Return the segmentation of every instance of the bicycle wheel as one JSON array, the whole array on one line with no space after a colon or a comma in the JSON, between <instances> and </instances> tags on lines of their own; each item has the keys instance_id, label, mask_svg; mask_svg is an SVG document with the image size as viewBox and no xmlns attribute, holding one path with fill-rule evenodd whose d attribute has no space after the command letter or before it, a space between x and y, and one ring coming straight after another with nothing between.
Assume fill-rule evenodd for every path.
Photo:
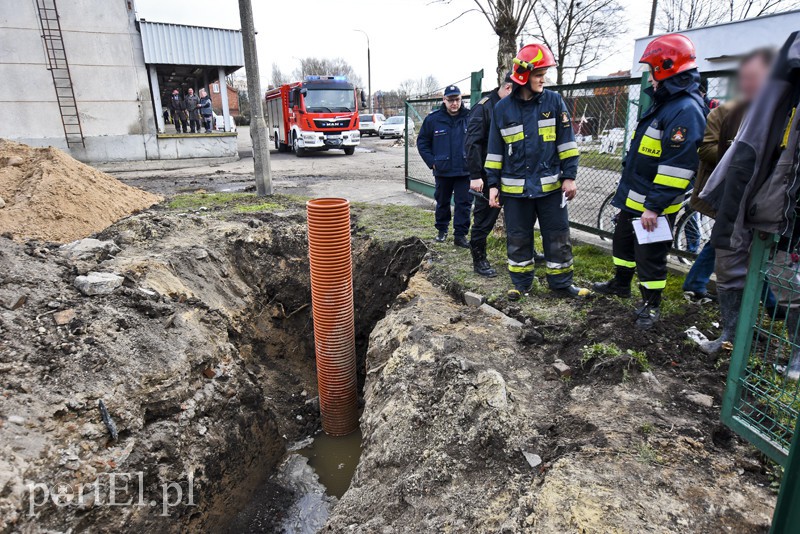
<instances>
[{"instance_id":1,"label":"bicycle wheel","mask_svg":"<svg viewBox=\"0 0 800 534\"><path fill-rule=\"evenodd\" d=\"M693 254L698 254L703 247L710 239L714 221L715 220L702 214L687 206L684 213L679 219L675 227L675 232L673 245L675 249ZM678 256L679 261L686 264L690 264L693 260L682 256Z\"/></svg>"},{"instance_id":2,"label":"bicycle wheel","mask_svg":"<svg viewBox=\"0 0 800 534\"><path fill-rule=\"evenodd\" d=\"M616 193L611 193L602 203L598 213L597 226L599 230L608 232L613 234L619 210L610 204ZM608 240L611 238L606 236L601 236L601 239Z\"/></svg>"}]
</instances>

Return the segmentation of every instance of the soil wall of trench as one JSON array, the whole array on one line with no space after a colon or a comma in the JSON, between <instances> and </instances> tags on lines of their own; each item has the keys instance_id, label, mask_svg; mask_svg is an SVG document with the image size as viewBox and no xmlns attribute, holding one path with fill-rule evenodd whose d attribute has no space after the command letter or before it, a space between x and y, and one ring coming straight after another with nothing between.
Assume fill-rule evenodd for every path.
<instances>
[{"instance_id":1,"label":"soil wall of trench","mask_svg":"<svg viewBox=\"0 0 800 534\"><path fill-rule=\"evenodd\" d=\"M268 476L290 442L312 434L319 428L304 214L295 209L260 215L215 217L176 213L157 209L125 219L96 236L102 243L71 250L32 242L21 245L0 237L0 377L0 532L98 531L220 532ZM425 247L415 242L386 243L355 235L354 252L357 341L362 368L369 332L407 283L409 274L419 263ZM124 276L124 284L109 295L84 296L74 286L75 277L94 271L113 272ZM98 403L102 400L119 435L115 441L102 418Z\"/></svg>"}]
</instances>

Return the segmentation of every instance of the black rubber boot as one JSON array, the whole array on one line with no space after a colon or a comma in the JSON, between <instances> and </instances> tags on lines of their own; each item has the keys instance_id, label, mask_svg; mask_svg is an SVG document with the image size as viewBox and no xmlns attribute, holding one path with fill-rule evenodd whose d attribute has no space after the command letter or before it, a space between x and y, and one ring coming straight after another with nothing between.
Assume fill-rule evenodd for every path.
<instances>
[{"instance_id":1,"label":"black rubber boot","mask_svg":"<svg viewBox=\"0 0 800 534\"><path fill-rule=\"evenodd\" d=\"M726 343L731 343L734 341L743 294L743 290L727 290L721 289L717 291L720 310L722 330L720 337L714 340L710 340L699 344L700 350L706 354L714 354L721 350Z\"/></svg>"},{"instance_id":2,"label":"black rubber boot","mask_svg":"<svg viewBox=\"0 0 800 534\"><path fill-rule=\"evenodd\" d=\"M447 231L445 230L443 231L438 231L437 238L436 236L435 241L441 243L445 242L445 241L447 237Z\"/></svg>"},{"instance_id":3,"label":"black rubber boot","mask_svg":"<svg viewBox=\"0 0 800 534\"><path fill-rule=\"evenodd\" d=\"M485 277L492 278L498 276L496 271L487 260L486 251L486 243L485 242L471 242L471 251L473 262L473 267L475 273Z\"/></svg>"},{"instance_id":4,"label":"black rubber boot","mask_svg":"<svg viewBox=\"0 0 800 534\"><path fill-rule=\"evenodd\" d=\"M616 277L606 282L598 283L593 284L592 288L594 292L605 295L612 295L627 298L631 297L631 293L630 282L623 284Z\"/></svg>"},{"instance_id":5,"label":"black rubber boot","mask_svg":"<svg viewBox=\"0 0 800 534\"><path fill-rule=\"evenodd\" d=\"M454 245L457 247L463 248L470 249L470 244L469 242L465 236L454 236Z\"/></svg>"},{"instance_id":6,"label":"black rubber boot","mask_svg":"<svg viewBox=\"0 0 800 534\"><path fill-rule=\"evenodd\" d=\"M657 323L660 318L661 291L651 290L641 287L641 292L643 300L641 305L636 310L636 315L635 328L642 330L649 330Z\"/></svg>"}]
</instances>

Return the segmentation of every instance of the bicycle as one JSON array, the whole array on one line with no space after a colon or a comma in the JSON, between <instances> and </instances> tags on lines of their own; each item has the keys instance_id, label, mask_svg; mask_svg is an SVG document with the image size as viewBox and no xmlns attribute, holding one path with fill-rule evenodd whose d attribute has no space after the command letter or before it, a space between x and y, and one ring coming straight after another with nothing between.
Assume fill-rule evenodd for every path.
<instances>
[{"instance_id":1,"label":"bicycle","mask_svg":"<svg viewBox=\"0 0 800 534\"><path fill-rule=\"evenodd\" d=\"M680 210L677 213L674 229L673 248L676 250L696 255L710 239L714 221L715 220L702 214L690 207L689 202L691 198L692 188L686 191ZM616 191L606 197L601 205L598 213L597 224L597 229L613 234L619 212L611 203L616 193ZM685 264L690 264L693 260L682 255L675 255L678 261ZM608 240L608 236L600 236L604 240Z\"/></svg>"}]
</instances>

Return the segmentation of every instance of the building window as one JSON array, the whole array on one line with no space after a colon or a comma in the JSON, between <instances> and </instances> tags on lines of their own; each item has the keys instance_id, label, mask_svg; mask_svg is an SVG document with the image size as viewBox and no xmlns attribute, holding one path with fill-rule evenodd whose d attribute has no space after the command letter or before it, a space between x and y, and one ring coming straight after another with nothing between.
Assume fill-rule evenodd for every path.
<instances>
[{"instance_id":1,"label":"building window","mask_svg":"<svg viewBox=\"0 0 800 534\"><path fill-rule=\"evenodd\" d=\"M212 86L212 92L218 94L220 93L220 88L219 83L213 83Z\"/></svg>"}]
</instances>

